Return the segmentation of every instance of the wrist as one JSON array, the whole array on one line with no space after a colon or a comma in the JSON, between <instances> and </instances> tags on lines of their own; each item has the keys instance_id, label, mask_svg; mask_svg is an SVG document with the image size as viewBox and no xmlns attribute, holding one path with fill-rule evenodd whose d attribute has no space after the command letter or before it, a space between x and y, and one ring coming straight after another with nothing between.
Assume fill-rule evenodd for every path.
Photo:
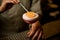
<instances>
[{"instance_id":1,"label":"wrist","mask_svg":"<svg viewBox=\"0 0 60 40\"><path fill-rule=\"evenodd\" d=\"M40 24L40 21L39 20L34 23L36 24Z\"/></svg>"},{"instance_id":2,"label":"wrist","mask_svg":"<svg viewBox=\"0 0 60 40\"><path fill-rule=\"evenodd\" d=\"M41 26L40 21L36 21L36 22L31 25L37 25Z\"/></svg>"}]
</instances>

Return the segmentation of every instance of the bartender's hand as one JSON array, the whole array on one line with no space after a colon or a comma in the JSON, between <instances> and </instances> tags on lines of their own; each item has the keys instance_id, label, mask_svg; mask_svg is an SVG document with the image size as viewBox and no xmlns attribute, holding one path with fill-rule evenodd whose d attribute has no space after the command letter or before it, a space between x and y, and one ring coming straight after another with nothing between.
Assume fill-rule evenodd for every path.
<instances>
[{"instance_id":1,"label":"bartender's hand","mask_svg":"<svg viewBox=\"0 0 60 40\"><path fill-rule=\"evenodd\" d=\"M17 4L21 1L17 0L2 0L2 3L0 7L0 12L4 11L10 8L15 4Z\"/></svg>"},{"instance_id":2,"label":"bartender's hand","mask_svg":"<svg viewBox=\"0 0 60 40\"><path fill-rule=\"evenodd\" d=\"M39 40L44 37L41 35L43 35L43 31L41 26L38 20L37 22L33 23L31 28L29 32L28 33L28 37L32 38L32 40Z\"/></svg>"}]
</instances>

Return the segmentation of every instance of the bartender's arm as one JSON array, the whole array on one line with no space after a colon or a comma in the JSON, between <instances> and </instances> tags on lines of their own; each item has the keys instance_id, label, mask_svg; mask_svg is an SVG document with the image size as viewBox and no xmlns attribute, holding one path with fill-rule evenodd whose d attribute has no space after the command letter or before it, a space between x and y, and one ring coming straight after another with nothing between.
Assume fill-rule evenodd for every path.
<instances>
[{"instance_id":1,"label":"bartender's arm","mask_svg":"<svg viewBox=\"0 0 60 40\"><path fill-rule=\"evenodd\" d=\"M10 9L14 4L18 4L19 2L19 0L2 0L2 3L0 7L0 13L5 11L6 9L7 11L6 7L10 7ZM9 5L12 4L13 4L13 5Z\"/></svg>"}]
</instances>

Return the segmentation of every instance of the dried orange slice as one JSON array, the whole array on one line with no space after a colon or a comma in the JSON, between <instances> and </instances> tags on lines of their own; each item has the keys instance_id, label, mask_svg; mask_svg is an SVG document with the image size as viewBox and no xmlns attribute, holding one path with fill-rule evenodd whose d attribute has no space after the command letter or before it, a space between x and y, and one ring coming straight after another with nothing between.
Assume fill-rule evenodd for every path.
<instances>
[{"instance_id":1,"label":"dried orange slice","mask_svg":"<svg viewBox=\"0 0 60 40\"><path fill-rule=\"evenodd\" d=\"M32 18L36 16L34 12L27 12L26 15L27 17Z\"/></svg>"}]
</instances>

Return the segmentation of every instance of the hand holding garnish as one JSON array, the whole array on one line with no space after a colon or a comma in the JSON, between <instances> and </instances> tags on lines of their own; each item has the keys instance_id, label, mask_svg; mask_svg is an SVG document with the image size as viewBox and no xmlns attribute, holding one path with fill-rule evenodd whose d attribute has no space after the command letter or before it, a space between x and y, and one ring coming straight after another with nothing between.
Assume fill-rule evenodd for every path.
<instances>
[{"instance_id":1,"label":"hand holding garnish","mask_svg":"<svg viewBox=\"0 0 60 40\"><path fill-rule=\"evenodd\" d=\"M7 10L11 8L12 8L13 5L20 3L20 1L18 0L2 0L2 3L0 7L0 12L6 11Z\"/></svg>"}]
</instances>

